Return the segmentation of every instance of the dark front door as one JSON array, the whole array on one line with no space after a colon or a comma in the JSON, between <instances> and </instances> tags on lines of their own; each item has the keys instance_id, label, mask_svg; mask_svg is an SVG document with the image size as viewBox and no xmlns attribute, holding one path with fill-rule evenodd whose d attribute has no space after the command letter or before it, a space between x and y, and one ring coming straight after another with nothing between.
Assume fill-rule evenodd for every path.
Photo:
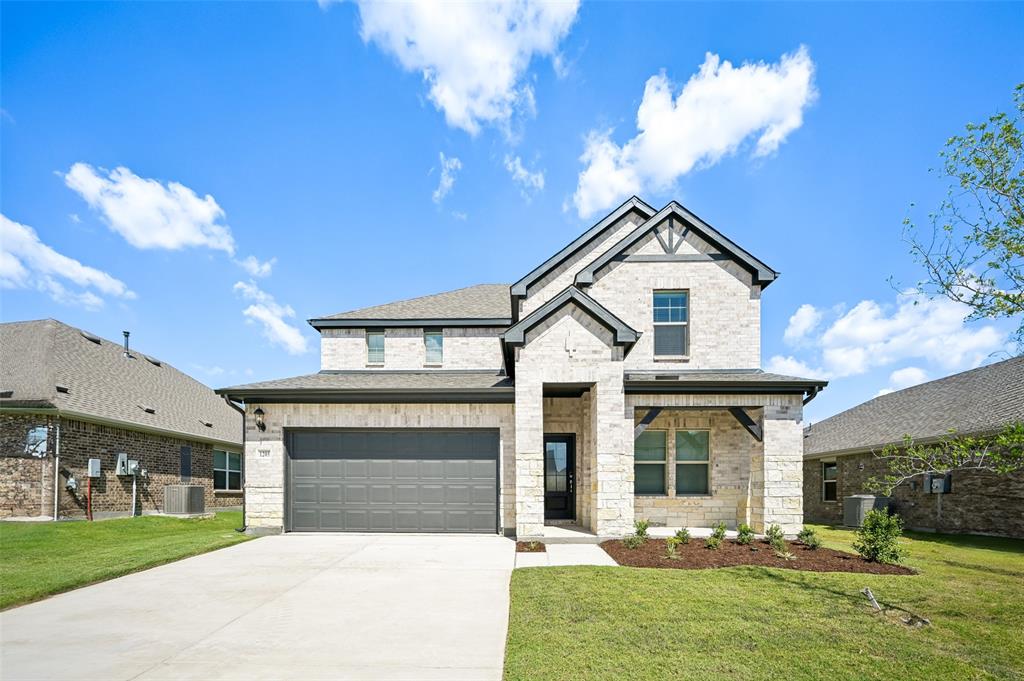
<instances>
[{"instance_id":1,"label":"dark front door","mask_svg":"<svg viewBox=\"0 0 1024 681\"><path fill-rule=\"evenodd\" d=\"M573 435L544 435L545 457L545 519L558 520L575 519L575 505L574 501L575 439Z\"/></svg>"}]
</instances>

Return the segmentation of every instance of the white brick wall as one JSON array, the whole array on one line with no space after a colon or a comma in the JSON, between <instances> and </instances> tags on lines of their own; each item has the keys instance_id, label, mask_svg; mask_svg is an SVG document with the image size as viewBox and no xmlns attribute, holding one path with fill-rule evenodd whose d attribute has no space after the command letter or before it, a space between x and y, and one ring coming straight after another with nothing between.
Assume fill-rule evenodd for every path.
<instances>
[{"instance_id":1,"label":"white brick wall","mask_svg":"<svg viewBox=\"0 0 1024 681\"><path fill-rule=\"evenodd\" d=\"M387 370L437 368L457 370L482 369L498 369L503 365L499 337L504 329L492 328L443 328L443 363L439 366L426 364L426 353L423 337L423 328L402 327L385 329L385 365L367 365L365 329L324 329L321 335L321 370L360 370L370 368L381 368Z\"/></svg>"}]
</instances>

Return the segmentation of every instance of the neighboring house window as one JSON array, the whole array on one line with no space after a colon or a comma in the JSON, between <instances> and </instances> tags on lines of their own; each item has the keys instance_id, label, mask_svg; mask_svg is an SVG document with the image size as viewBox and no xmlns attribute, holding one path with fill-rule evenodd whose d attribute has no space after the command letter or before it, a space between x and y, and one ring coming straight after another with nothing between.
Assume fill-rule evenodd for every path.
<instances>
[{"instance_id":1,"label":"neighboring house window","mask_svg":"<svg viewBox=\"0 0 1024 681\"><path fill-rule=\"evenodd\" d=\"M440 330L426 330L424 333L424 340L426 355L426 364L443 364L443 332Z\"/></svg>"},{"instance_id":2,"label":"neighboring house window","mask_svg":"<svg viewBox=\"0 0 1024 681\"><path fill-rule=\"evenodd\" d=\"M192 459L191 461L192 452L190 446L182 446L180 449L179 463L180 477L180 482L188 484L191 480Z\"/></svg>"},{"instance_id":3,"label":"neighboring house window","mask_svg":"<svg viewBox=\"0 0 1024 681\"><path fill-rule=\"evenodd\" d=\"M709 495L709 474L710 464L709 431L703 430L676 431L676 493L680 495Z\"/></svg>"},{"instance_id":4,"label":"neighboring house window","mask_svg":"<svg viewBox=\"0 0 1024 681\"><path fill-rule=\"evenodd\" d=\"M685 357L688 353L688 291L654 291L653 296L654 349L655 357Z\"/></svg>"},{"instance_id":5,"label":"neighboring house window","mask_svg":"<svg viewBox=\"0 0 1024 681\"><path fill-rule=\"evenodd\" d=\"M634 494L641 495L662 495L666 493L666 431L646 430L635 440L634 457Z\"/></svg>"},{"instance_id":6,"label":"neighboring house window","mask_svg":"<svg viewBox=\"0 0 1024 681\"><path fill-rule=\"evenodd\" d=\"M837 477L838 467L836 462L822 462L823 496L823 501L837 501Z\"/></svg>"},{"instance_id":7,"label":"neighboring house window","mask_svg":"<svg viewBox=\"0 0 1024 681\"><path fill-rule=\"evenodd\" d=\"M367 353L367 364L384 364L385 358L385 335L383 331L369 331L366 333Z\"/></svg>"},{"instance_id":8,"label":"neighboring house window","mask_svg":"<svg viewBox=\"0 0 1024 681\"><path fill-rule=\"evenodd\" d=\"M47 456L48 434L48 430L47 426L37 426L29 429L26 435L24 450L24 455L33 457L42 458Z\"/></svg>"},{"instance_id":9,"label":"neighboring house window","mask_svg":"<svg viewBox=\"0 0 1024 681\"><path fill-rule=\"evenodd\" d=\"M215 490L241 490L241 454L214 450L214 472L213 477Z\"/></svg>"}]
</instances>

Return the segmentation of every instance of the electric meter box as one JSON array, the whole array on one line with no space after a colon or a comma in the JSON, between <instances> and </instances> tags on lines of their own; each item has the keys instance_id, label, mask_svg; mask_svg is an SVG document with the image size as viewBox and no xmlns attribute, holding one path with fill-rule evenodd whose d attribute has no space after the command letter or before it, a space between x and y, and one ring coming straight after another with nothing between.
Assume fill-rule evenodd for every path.
<instances>
[{"instance_id":1,"label":"electric meter box","mask_svg":"<svg viewBox=\"0 0 1024 681\"><path fill-rule=\"evenodd\" d=\"M130 474L128 467L128 457L127 453L118 453L116 456L115 475L120 476L126 476Z\"/></svg>"},{"instance_id":2,"label":"electric meter box","mask_svg":"<svg viewBox=\"0 0 1024 681\"><path fill-rule=\"evenodd\" d=\"M88 461L88 470L87 477L94 478L101 477L101 459L97 458L90 458Z\"/></svg>"},{"instance_id":3,"label":"electric meter box","mask_svg":"<svg viewBox=\"0 0 1024 681\"><path fill-rule=\"evenodd\" d=\"M127 463L128 475L139 475L140 471L139 461L134 459L129 459Z\"/></svg>"}]
</instances>

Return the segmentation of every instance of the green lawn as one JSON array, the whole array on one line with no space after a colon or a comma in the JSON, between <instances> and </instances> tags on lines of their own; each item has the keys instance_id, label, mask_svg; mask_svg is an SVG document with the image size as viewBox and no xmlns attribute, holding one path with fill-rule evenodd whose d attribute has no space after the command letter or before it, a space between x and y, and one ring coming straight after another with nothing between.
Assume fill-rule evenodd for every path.
<instances>
[{"instance_id":1,"label":"green lawn","mask_svg":"<svg viewBox=\"0 0 1024 681\"><path fill-rule=\"evenodd\" d=\"M30 523L24 522L0 522L0 609L32 601L47 596L244 541L249 538L234 530L242 523L241 512L223 512L210 519L182 519L148 516L91 522Z\"/></svg>"},{"instance_id":2,"label":"green lawn","mask_svg":"<svg viewBox=\"0 0 1024 681\"><path fill-rule=\"evenodd\" d=\"M512 575L510 623L505 668L505 679L656 679L679 678L800 679L1024 679L1024 540L913 534L903 540L909 551L908 564L921 572L913 576L879 576L835 573L825 574L753 567L693 571L628 568L570 567L516 569ZM852 531L816 527L828 547L850 550ZM869 586L887 611L881 616L873 614L860 590ZM900 622L909 612L931 620L928 626L913 629Z\"/></svg>"}]
</instances>

